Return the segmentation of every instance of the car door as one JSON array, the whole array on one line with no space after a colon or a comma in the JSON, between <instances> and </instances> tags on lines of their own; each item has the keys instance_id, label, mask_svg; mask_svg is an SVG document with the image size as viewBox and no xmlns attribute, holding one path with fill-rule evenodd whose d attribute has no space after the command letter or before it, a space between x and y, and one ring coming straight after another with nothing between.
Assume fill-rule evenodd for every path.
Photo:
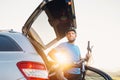
<instances>
[{"instance_id":1,"label":"car door","mask_svg":"<svg viewBox=\"0 0 120 80\"><path fill-rule=\"evenodd\" d=\"M70 26L71 28L71 26L76 28L76 21L75 16L74 1L72 0L43 0L42 4L41 2L40 4L29 18L25 24L24 25L22 29L24 35L26 35L32 43L40 55L41 56L42 56L44 61L46 62L44 63L49 63L47 61L47 58L45 56L44 50L48 48L55 43L61 39L65 36L65 32ZM45 65L49 66L47 64Z\"/></svg>"}]
</instances>

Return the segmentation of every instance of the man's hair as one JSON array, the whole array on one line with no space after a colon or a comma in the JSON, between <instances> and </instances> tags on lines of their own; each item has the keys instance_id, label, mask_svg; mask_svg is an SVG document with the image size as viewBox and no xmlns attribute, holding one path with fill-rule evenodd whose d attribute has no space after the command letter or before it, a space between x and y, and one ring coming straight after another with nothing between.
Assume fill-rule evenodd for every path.
<instances>
[{"instance_id":1,"label":"man's hair","mask_svg":"<svg viewBox=\"0 0 120 80\"><path fill-rule=\"evenodd\" d=\"M70 31L74 31L76 33L75 27L71 27L67 29L65 33L66 34Z\"/></svg>"}]
</instances>

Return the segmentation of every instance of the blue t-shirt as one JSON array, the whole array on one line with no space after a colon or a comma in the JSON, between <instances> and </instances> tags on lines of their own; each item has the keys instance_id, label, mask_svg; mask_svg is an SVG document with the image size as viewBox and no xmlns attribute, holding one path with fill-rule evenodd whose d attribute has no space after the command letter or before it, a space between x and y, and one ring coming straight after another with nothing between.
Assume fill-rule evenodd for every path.
<instances>
[{"instance_id":1,"label":"blue t-shirt","mask_svg":"<svg viewBox=\"0 0 120 80\"><path fill-rule=\"evenodd\" d=\"M77 45L66 42L62 43L55 48L57 51L64 51L65 53L66 54L70 56L69 59L69 63L72 63L77 61L80 60L80 56L81 56L79 47ZM68 70L67 73L76 74L80 74L80 68L72 68Z\"/></svg>"}]
</instances>

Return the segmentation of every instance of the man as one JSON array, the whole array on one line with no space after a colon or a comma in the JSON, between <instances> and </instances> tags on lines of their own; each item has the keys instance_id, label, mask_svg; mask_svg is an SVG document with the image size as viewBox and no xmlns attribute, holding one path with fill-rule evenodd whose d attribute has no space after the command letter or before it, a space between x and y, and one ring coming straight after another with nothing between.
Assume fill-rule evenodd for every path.
<instances>
[{"instance_id":1,"label":"man","mask_svg":"<svg viewBox=\"0 0 120 80\"><path fill-rule=\"evenodd\" d=\"M55 59L55 53L60 52L62 51L63 53L68 55L67 58L69 61L68 60L67 64L73 64L75 62L79 61L81 59L81 55L79 47L76 45L75 46L75 42L77 35L76 30L72 27L71 27L66 31L65 35L66 33L66 37L68 41L66 42L64 42L60 44L55 48L48 53L48 54L51 58L55 60L54 57ZM71 68L64 71L63 71L64 69L63 67L62 69L63 64L61 67L61 68L58 69L58 73L57 78L58 76L59 80L80 80L80 68ZM89 56L88 53L85 59L87 61L89 58ZM65 73L63 75L62 71L63 72Z\"/></svg>"}]
</instances>

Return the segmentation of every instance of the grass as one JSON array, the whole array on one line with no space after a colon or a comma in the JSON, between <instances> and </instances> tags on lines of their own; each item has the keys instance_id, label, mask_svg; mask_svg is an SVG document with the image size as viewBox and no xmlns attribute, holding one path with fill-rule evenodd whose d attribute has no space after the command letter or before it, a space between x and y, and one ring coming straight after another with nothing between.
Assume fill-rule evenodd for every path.
<instances>
[{"instance_id":1,"label":"grass","mask_svg":"<svg viewBox=\"0 0 120 80\"><path fill-rule=\"evenodd\" d=\"M120 76L113 76L112 79L115 80L120 80Z\"/></svg>"},{"instance_id":2,"label":"grass","mask_svg":"<svg viewBox=\"0 0 120 80\"><path fill-rule=\"evenodd\" d=\"M119 70L115 72L108 72L110 76L111 76L113 80L120 80L120 71Z\"/></svg>"}]
</instances>

